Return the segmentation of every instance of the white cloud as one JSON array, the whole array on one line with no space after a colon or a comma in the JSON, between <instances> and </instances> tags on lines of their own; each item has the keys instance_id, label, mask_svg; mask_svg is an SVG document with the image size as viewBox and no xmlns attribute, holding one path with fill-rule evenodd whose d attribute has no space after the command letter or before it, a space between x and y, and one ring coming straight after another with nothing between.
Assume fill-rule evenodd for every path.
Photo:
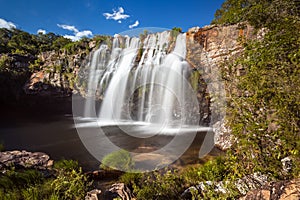
<instances>
[{"instance_id":1,"label":"white cloud","mask_svg":"<svg viewBox=\"0 0 300 200\"><path fill-rule=\"evenodd\" d=\"M37 34L46 34L46 30L40 29L38 29Z\"/></svg>"},{"instance_id":2,"label":"white cloud","mask_svg":"<svg viewBox=\"0 0 300 200\"><path fill-rule=\"evenodd\" d=\"M77 41L84 37L94 36L93 35L93 34L90 30L86 30L80 31L74 26L67 25L63 25L57 24L57 26L63 29L68 30L73 32L73 35L64 35L64 37L72 40L73 41Z\"/></svg>"},{"instance_id":3,"label":"white cloud","mask_svg":"<svg viewBox=\"0 0 300 200\"><path fill-rule=\"evenodd\" d=\"M107 19L112 19L116 21L118 21L119 24L121 19L122 20L126 19L130 17L131 16L123 13L125 12L124 9L121 7L119 7L118 10L119 11L117 11L113 9L113 13L103 13L103 14L106 18Z\"/></svg>"},{"instance_id":4,"label":"white cloud","mask_svg":"<svg viewBox=\"0 0 300 200\"><path fill-rule=\"evenodd\" d=\"M57 26L63 29L75 32L75 33L79 32L77 28L74 26L67 25L63 25L57 24Z\"/></svg>"},{"instance_id":5,"label":"white cloud","mask_svg":"<svg viewBox=\"0 0 300 200\"><path fill-rule=\"evenodd\" d=\"M139 25L139 21L137 20L134 24L130 25L129 26L130 30L131 29L138 26Z\"/></svg>"},{"instance_id":6,"label":"white cloud","mask_svg":"<svg viewBox=\"0 0 300 200\"><path fill-rule=\"evenodd\" d=\"M0 18L0 28L5 28L9 29L16 28L16 25L11 22L9 22L5 20Z\"/></svg>"}]
</instances>

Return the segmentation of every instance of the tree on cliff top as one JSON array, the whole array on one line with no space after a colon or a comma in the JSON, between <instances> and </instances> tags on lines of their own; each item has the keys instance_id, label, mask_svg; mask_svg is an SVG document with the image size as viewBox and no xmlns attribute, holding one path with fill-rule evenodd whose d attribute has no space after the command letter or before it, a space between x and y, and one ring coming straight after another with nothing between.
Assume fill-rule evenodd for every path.
<instances>
[{"instance_id":1,"label":"tree on cliff top","mask_svg":"<svg viewBox=\"0 0 300 200\"><path fill-rule=\"evenodd\" d=\"M277 22L282 22L283 18L294 16L300 16L300 0L226 0L222 5L220 9L217 10L215 14L215 18L212 22L212 24L235 24L241 22L248 21L252 25L258 28L261 27L268 27Z\"/></svg>"}]
</instances>

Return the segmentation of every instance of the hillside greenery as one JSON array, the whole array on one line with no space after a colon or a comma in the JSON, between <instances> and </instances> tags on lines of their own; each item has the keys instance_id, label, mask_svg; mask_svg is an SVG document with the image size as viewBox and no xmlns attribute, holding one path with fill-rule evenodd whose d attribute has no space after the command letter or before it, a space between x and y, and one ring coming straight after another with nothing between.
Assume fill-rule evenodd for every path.
<instances>
[{"instance_id":1,"label":"hillside greenery","mask_svg":"<svg viewBox=\"0 0 300 200\"><path fill-rule=\"evenodd\" d=\"M40 171L35 170L31 169L17 169L13 166L0 174L0 200L17 200L21 199L28 200L34 200L47 199L51 200L72 199L84 199L85 193L89 190L92 183L85 174L84 174L76 161L67 160L56 161L53 170L45 173L51 173L46 175Z\"/></svg>"},{"instance_id":2,"label":"hillside greenery","mask_svg":"<svg viewBox=\"0 0 300 200\"><path fill-rule=\"evenodd\" d=\"M205 194L200 194L195 190L192 194L192 199L235 199L242 195L233 183L240 178L259 172L268 176L270 180L289 180L300 176L300 69L300 3L296 0L226 0L220 9L216 11L215 18L211 23L224 25L240 23L249 23L256 28L257 33L263 33L263 39L245 41L244 37L239 40L244 46L245 50L239 57L224 62L222 66L223 78L227 86L228 105L227 112L227 125L236 139L231 149L227 151L225 155L207 162L204 166L188 168L183 171L163 174L154 173L139 175L126 174L120 179L131 187L138 199L178 199L184 190L189 187L207 181L223 181L224 185L228 192L224 194L215 192L213 188L208 189ZM292 168L289 172L283 170L281 160L287 157L292 160Z\"/></svg>"},{"instance_id":3,"label":"hillside greenery","mask_svg":"<svg viewBox=\"0 0 300 200\"><path fill-rule=\"evenodd\" d=\"M62 36L53 33L41 34L31 34L18 29L10 29L0 28L0 85L6 87L0 87L0 93L5 95L0 95L0 102L16 104L20 103L20 99L24 94L23 87L33 73L43 69L49 72L61 73L62 76L69 81L70 88L73 88L75 84L75 76L68 63L68 58L71 59L76 54L80 52L87 56L92 49L89 45L93 40L95 46L99 46L103 42L109 44L112 37L96 35L92 38L83 38L78 41L72 41ZM45 66L40 57L44 52L54 52L58 61L60 58L60 65L55 65Z\"/></svg>"},{"instance_id":4,"label":"hillside greenery","mask_svg":"<svg viewBox=\"0 0 300 200\"><path fill-rule=\"evenodd\" d=\"M270 175L277 179L286 179L299 175L300 157L300 79L300 8L299 1L287 0L268 0L258 1L254 0L242 1L235 1L227 0L223 5L221 9L216 12L216 18L212 23L235 23L246 21L253 25L260 31L263 27L264 37L260 40L244 41L245 52L237 59L224 63L223 75L228 87L228 108L227 113L228 125L237 139L237 141L228 154L228 165L233 176L239 177L259 171ZM290 157L293 161L294 171L289 174L285 174L281 169L282 167L281 158ZM239 75L238 70L242 71L243 75ZM241 11L238 15L236 11Z\"/></svg>"},{"instance_id":5,"label":"hillside greenery","mask_svg":"<svg viewBox=\"0 0 300 200\"><path fill-rule=\"evenodd\" d=\"M211 23L224 25L240 23L248 23L255 27L257 32L263 32L262 39L245 41L242 37L240 41L244 46L245 50L238 58L226 61L222 64L223 78L226 83L228 92L227 125L231 130L236 139L232 147L221 157L216 158L200 166L195 166L179 171L172 171L168 170L163 173L157 172L143 174L131 173L125 174L119 179L130 188L138 199L178 199L186 188L207 181L224 181L228 192L225 196L210 190L205 194L192 193L193 199L235 199L242 195L232 183L240 178L258 172L268 175L271 180L289 180L300 176L300 56L300 4L298 0L226 0L220 9L216 11L215 18ZM0 36L1 54L16 53L26 55L36 55L40 52L52 49L65 49L70 52L76 51L77 47L86 43L75 43L54 34L34 36L18 30L0 29ZM64 169L61 176L57 176L55 180L51 180L50 189L53 193L46 193L61 197L68 194L67 190L73 188L79 191L84 191L82 181L86 183L81 171L71 171ZM38 177L22 184L27 188L17 188L18 195L36 195L37 186L41 186L43 182L38 174L28 172L30 177ZM14 181L17 174L12 173L3 178L5 193L11 192L11 177ZM288 171L283 171L281 160L287 157L292 160L292 170ZM0 63L0 71L7 71L10 57L1 56ZM61 185L66 182L79 185Z\"/></svg>"}]
</instances>

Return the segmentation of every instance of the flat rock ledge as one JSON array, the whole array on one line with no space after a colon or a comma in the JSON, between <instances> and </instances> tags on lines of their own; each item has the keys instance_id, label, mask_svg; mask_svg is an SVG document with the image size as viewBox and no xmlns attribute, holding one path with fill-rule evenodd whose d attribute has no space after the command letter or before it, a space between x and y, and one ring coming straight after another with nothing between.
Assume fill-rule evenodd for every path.
<instances>
[{"instance_id":1,"label":"flat rock ledge","mask_svg":"<svg viewBox=\"0 0 300 200\"><path fill-rule=\"evenodd\" d=\"M16 151L8 151L0 152L0 171L5 170L5 169L13 166L18 168L28 168L40 170L45 170L51 168L53 165L53 160L50 159L49 155L46 154L41 152L30 152L23 150L24 151L20 151L14 150Z\"/></svg>"}]
</instances>

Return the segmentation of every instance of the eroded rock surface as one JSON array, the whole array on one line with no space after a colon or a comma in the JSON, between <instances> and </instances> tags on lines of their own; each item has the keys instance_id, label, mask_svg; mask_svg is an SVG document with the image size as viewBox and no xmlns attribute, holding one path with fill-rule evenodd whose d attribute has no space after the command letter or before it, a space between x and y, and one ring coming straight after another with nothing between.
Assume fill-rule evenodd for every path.
<instances>
[{"instance_id":1,"label":"eroded rock surface","mask_svg":"<svg viewBox=\"0 0 300 200\"><path fill-rule=\"evenodd\" d=\"M247 193L244 197L240 198L240 200L299 200L300 198L300 179L294 179L296 180L287 181L273 182L267 185L266 185L261 189L253 190Z\"/></svg>"},{"instance_id":2,"label":"eroded rock surface","mask_svg":"<svg viewBox=\"0 0 300 200\"><path fill-rule=\"evenodd\" d=\"M28 168L39 169L43 170L52 167L53 163L53 162L47 154L40 152L29 152L22 150L24 151L10 151L0 152L0 170L4 170L5 168L13 166L18 167Z\"/></svg>"}]
</instances>

